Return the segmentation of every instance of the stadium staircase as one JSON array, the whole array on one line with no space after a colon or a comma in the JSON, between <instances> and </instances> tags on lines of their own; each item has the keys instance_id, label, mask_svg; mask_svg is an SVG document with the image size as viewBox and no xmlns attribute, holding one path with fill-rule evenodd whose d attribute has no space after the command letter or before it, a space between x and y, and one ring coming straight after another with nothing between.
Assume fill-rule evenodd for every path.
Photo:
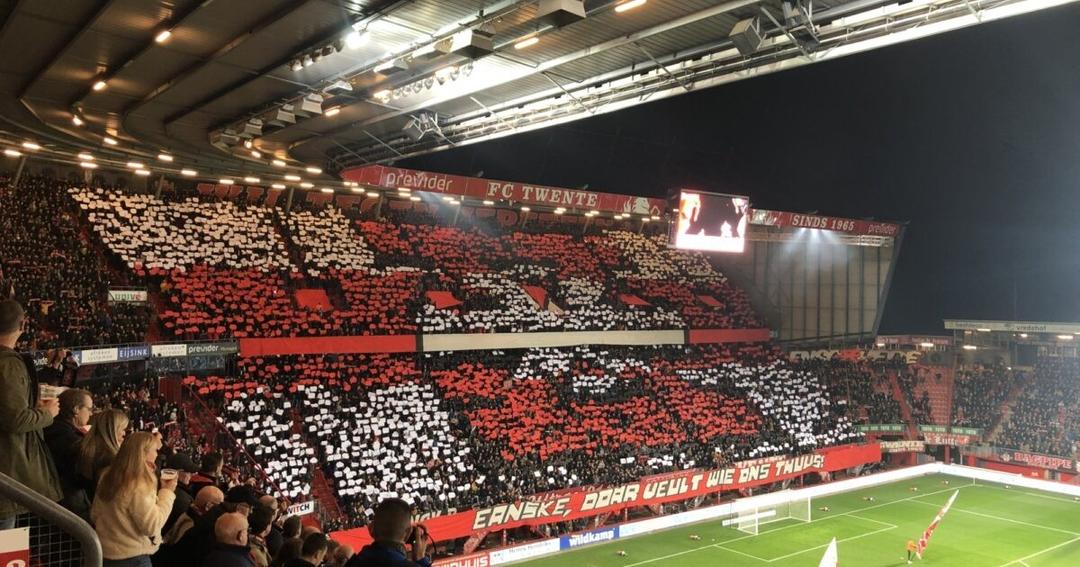
<instances>
[{"instance_id":1,"label":"stadium staircase","mask_svg":"<svg viewBox=\"0 0 1080 567\"><path fill-rule=\"evenodd\" d=\"M340 506L336 493L326 477L321 467L315 465L312 483L312 495L318 503L324 519L340 520L344 518L344 513Z\"/></svg>"},{"instance_id":2,"label":"stadium staircase","mask_svg":"<svg viewBox=\"0 0 1080 567\"><path fill-rule=\"evenodd\" d=\"M1004 425L1011 417L1012 406L1023 392L1027 384L1024 380L1016 380L1013 385L995 420L991 425L985 438L989 441L995 441L1001 429Z\"/></svg>"},{"instance_id":3,"label":"stadium staircase","mask_svg":"<svg viewBox=\"0 0 1080 567\"><path fill-rule=\"evenodd\" d=\"M951 425L951 414L954 380L955 374L951 368L942 366L916 366L918 373L927 377L916 387L914 395L921 398L924 392L928 395L931 407L931 419L933 424L946 425ZM936 378L937 374L941 375L940 384Z\"/></svg>"},{"instance_id":4,"label":"stadium staircase","mask_svg":"<svg viewBox=\"0 0 1080 567\"><path fill-rule=\"evenodd\" d=\"M890 390L893 397L899 404L902 420L908 427L908 433L911 438L916 438L918 433L917 426L912 417L911 409L899 383L897 372L894 370L888 370L887 375L889 380Z\"/></svg>"}]
</instances>

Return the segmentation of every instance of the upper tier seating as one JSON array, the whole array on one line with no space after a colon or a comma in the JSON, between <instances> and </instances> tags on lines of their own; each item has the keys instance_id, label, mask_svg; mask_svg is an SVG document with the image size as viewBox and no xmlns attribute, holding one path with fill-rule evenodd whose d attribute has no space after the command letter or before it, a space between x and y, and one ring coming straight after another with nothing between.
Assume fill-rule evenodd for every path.
<instances>
[{"instance_id":1,"label":"upper tier seating","mask_svg":"<svg viewBox=\"0 0 1080 567\"><path fill-rule=\"evenodd\" d=\"M1020 396L1013 404L1009 417L997 438L997 444L1038 453L1073 456L1075 452L1075 444L1080 438L1080 427L1075 419L1080 412L1080 360L1044 357L1039 359L1033 375Z\"/></svg>"},{"instance_id":2,"label":"upper tier seating","mask_svg":"<svg viewBox=\"0 0 1080 567\"><path fill-rule=\"evenodd\" d=\"M168 202L149 195L126 193L114 190L71 188L70 193L85 213L89 223L105 244L138 274L149 273L155 275L197 264L234 268L252 268L262 270L289 267L289 262L284 243L274 228L270 210L258 207L242 207L227 201L211 203L190 199L178 202Z\"/></svg>"}]
</instances>

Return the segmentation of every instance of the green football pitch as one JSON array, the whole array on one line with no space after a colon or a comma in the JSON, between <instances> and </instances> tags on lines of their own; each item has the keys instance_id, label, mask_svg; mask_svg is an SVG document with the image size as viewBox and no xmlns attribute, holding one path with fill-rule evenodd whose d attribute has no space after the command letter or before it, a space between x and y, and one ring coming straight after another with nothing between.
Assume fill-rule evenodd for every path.
<instances>
[{"instance_id":1,"label":"green football pitch","mask_svg":"<svg viewBox=\"0 0 1080 567\"><path fill-rule=\"evenodd\" d=\"M530 567L622 567L655 566L700 567L739 566L816 567L832 537L838 540L839 564L845 567L878 567L906 565L905 542L917 539L954 490L960 489L955 503L934 534L923 560L915 559L914 565L962 567L1002 566L1039 567L1080 567L1080 504L1071 497L973 481L969 479L935 475L824 497L811 501L812 521L784 520L761 525L758 535L747 535L716 520L560 553L520 564Z\"/></svg>"}]
</instances>

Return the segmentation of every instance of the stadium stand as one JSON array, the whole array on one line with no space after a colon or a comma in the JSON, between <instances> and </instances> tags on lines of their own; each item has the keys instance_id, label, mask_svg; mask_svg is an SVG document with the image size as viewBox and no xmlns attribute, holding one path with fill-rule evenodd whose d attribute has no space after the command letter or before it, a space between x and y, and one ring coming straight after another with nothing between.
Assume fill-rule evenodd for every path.
<instances>
[{"instance_id":1,"label":"stadium stand","mask_svg":"<svg viewBox=\"0 0 1080 567\"><path fill-rule=\"evenodd\" d=\"M107 292L113 282L113 275L93 248L91 240L80 225L74 208L64 193L65 183L46 178L25 176L17 190L11 187L9 179L0 180L0 196L5 204L0 209L0 287L5 297L14 297L22 302L31 316L31 328L22 340L29 346L40 349L63 346L140 342L145 336L149 318L145 307L136 305L108 305Z\"/></svg>"},{"instance_id":2,"label":"stadium stand","mask_svg":"<svg viewBox=\"0 0 1080 567\"><path fill-rule=\"evenodd\" d=\"M971 427L989 430L1001 413L1002 407L1015 383L1015 374L1006 368L1004 364L985 365L977 365L971 368L959 370L957 374L953 416L953 425Z\"/></svg>"},{"instance_id":3,"label":"stadium stand","mask_svg":"<svg viewBox=\"0 0 1080 567\"><path fill-rule=\"evenodd\" d=\"M1054 455L1074 455L1074 444L1078 438L1077 424L1073 419L1080 410L1080 361L1072 359L1041 357L1037 362L1034 372L1019 398L1014 402L1006 420L996 440L1001 445L1032 452Z\"/></svg>"},{"instance_id":4,"label":"stadium stand","mask_svg":"<svg viewBox=\"0 0 1080 567\"><path fill-rule=\"evenodd\" d=\"M901 422L901 414L899 402L887 393L889 379L886 373L887 369L902 366L903 362L889 363L874 363L863 361L850 361L839 359L809 360L800 361L793 366L800 371L818 375L829 388L837 404L843 405L848 419L855 423L891 424Z\"/></svg>"}]
</instances>

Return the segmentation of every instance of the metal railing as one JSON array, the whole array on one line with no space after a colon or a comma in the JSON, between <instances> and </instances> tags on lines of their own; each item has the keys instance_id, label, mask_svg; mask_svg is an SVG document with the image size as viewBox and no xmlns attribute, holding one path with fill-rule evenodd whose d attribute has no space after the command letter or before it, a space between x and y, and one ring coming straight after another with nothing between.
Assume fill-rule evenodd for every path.
<instances>
[{"instance_id":1,"label":"metal railing","mask_svg":"<svg viewBox=\"0 0 1080 567\"><path fill-rule=\"evenodd\" d=\"M28 510L29 514L19 516L16 527L28 527L30 531L31 565L45 567L79 565L86 567L101 567L103 563L100 541L95 531L90 525L73 513L44 497L7 475L0 473L0 496L11 501Z\"/></svg>"}]
</instances>

